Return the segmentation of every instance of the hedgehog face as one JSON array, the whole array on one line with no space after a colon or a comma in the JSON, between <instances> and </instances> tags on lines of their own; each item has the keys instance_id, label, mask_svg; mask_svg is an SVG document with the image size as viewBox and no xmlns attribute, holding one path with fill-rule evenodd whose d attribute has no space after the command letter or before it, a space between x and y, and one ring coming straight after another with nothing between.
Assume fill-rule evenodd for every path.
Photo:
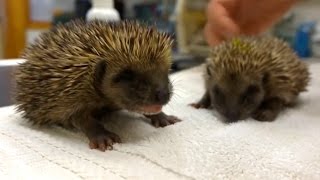
<instances>
[{"instance_id":1,"label":"hedgehog face","mask_svg":"<svg viewBox=\"0 0 320 180\"><path fill-rule=\"evenodd\" d=\"M127 68L114 75L111 79L109 88L107 88L105 93L111 98L114 99L114 103L124 109L148 115L157 113L161 112L162 106L168 103L171 97L172 91L172 86L169 80L168 74L168 70L155 69L146 71L137 70L133 68ZM118 97L116 98L112 98L113 97Z\"/></svg>"},{"instance_id":2,"label":"hedgehog face","mask_svg":"<svg viewBox=\"0 0 320 180\"><path fill-rule=\"evenodd\" d=\"M263 86L264 82L264 78L257 75L251 74L245 74L226 73L218 77L209 76L207 83L212 105L224 118L225 122L234 122L245 119L250 117L253 112L258 108L262 101L264 97L265 92Z\"/></svg>"}]
</instances>

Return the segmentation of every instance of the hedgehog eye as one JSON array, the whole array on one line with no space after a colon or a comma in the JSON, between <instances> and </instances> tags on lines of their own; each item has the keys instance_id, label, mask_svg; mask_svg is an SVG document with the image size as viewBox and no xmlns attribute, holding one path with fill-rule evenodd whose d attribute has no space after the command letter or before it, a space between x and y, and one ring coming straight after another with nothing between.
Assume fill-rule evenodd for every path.
<instances>
[{"instance_id":1,"label":"hedgehog eye","mask_svg":"<svg viewBox=\"0 0 320 180\"><path fill-rule=\"evenodd\" d=\"M121 72L114 78L114 82L116 83L123 82L133 81L135 77L135 73L131 70L129 69L127 69Z\"/></svg>"},{"instance_id":2,"label":"hedgehog eye","mask_svg":"<svg viewBox=\"0 0 320 180\"><path fill-rule=\"evenodd\" d=\"M260 90L259 86L255 85L252 85L248 86L248 87L244 93L242 97L242 103L246 103L252 100L254 99L252 98L254 98L256 94L260 92Z\"/></svg>"},{"instance_id":3,"label":"hedgehog eye","mask_svg":"<svg viewBox=\"0 0 320 180\"><path fill-rule=\"evenodd\" d=\"M213 89L214 97L216 103L220 104L220 105L224 103L225 99L225 97L223 93L219 87L215 86Z\"/></svg>"},{"instance_id":4,"label":"hedgehog eye","mask_svg":"<svg viewBox=\"0 0 320 180\"><path fill-rule=\"evenodd\" d=\"M245 94L250 95L258 93L260 90L260 88L256 85L252 85L248 86L248 87L245 93Z\"/></svg>"},{"instance_id":5,"label":"hedgehog eye","mask_svg":"<svg viewBox=\"0 0 320 180\"><path fill-rule=\"evenodd\" d=\"M223 94L220 88L216 86L213 88L213 92L215 96L219 97L223 97Z\"/></svg>"}]
</instances>

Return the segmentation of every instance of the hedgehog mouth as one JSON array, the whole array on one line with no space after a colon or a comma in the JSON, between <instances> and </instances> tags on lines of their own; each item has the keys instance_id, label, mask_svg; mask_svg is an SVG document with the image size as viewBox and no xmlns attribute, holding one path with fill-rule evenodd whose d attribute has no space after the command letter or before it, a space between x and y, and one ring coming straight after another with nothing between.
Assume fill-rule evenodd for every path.
<instances>
[{"instance_id":1,"label":"hedgehog mouth","mask_svg":"<svg viewBox=\"0 0 320 180\"><path fill-rule=\"evenodd\" d=\"M146 115L152 115L159 114L162 110L162 105L157 105L157 104L155 105L151 105L143 106L139 107L136 111L135 109L135 112Z\"/></svg>"}]
</instances>

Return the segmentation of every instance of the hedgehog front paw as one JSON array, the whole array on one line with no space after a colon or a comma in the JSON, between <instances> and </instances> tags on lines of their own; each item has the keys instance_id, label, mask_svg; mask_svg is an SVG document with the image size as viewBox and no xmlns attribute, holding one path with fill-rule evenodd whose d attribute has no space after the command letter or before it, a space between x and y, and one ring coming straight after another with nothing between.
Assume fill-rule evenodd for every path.
<instances>
[{"instance_id":1,"label":"hedgehog front paw","mask_svg":"<svg viewBox=\"0 0 320 180\"><path fill-rule=\"evenodd\" d=\"M181 121L180 119L175 116L166 115L165 113L161 112L161 113L154 115L149 115L145 116L147 117L152 120L151 121L152 125L157 128L160 127L164 127L169 125L174 124Z\"/></svg>"},{"instance_id":2,"label":"hedgehog front paw","mask_svg":"<svg viewBox=\"0 0 320 180\"><path fill-rule=\"evenodd\" d=\"M106 150L112 150L113 148L113 144L116 143L121 143L121 141L120 137L116 134L108 131L104 131L103 133L100 133L94 136L89 138L89 147L92 149L97 149L104 152Z\"/></svg>"},{"instance_id":3,"label":"hedgehog front paw","mask_svg":"<svg viewBox=\"0 0 320 180\"><path fill-rule=\"evenodd\" d=\"M252 117L257 120L260 121L274 121L280 112L284 107L283 102L281 99L277 98L271 98L262 102L259 108L253 113Z\"/></svg>"},{"instance_id":4,"label":"hedgehog front paw","mask_svg":"<svg viewBox=\"0 0 320 180\"><path fill-rule=\"evenodd\" d=\"M194 103L188 104L191 106L197 109L203 108L204 109L209 109L211 105L211 100L208 92L207 92L202 96L201 100L196 103Z\"/></svg>"},{"instance_id":5,"label":"hedgehog front paw","mask_svg":"<svg viewBox=\"0 0 320 180\"><path fill-rule=\"evenodd\" d=\"M268 109L261 109L263 110L258 110L254 113L253 114L252 116L255 120L260 121L264 121L269 122L274 121L277 116L278 113L272 110Z\"/></svg>"},{"instance_id":6,"label":"hedgehog front paw","mask_svg":"<svg viewBox=\"0 0 320 180\"><path fill-rule=\"evenodd\" d=\"M152 124L153 126L158 128L159 127L164 127L169 125L174 124L181 121L180 119L175 116L166 116L165 118L153 119L152 120Z\"/></svg>"}]
</instances>

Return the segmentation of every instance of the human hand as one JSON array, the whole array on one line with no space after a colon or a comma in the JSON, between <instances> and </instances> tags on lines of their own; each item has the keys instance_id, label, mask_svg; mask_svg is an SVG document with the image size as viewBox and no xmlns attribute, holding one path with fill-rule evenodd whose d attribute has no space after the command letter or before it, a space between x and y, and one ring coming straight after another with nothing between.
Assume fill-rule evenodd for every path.
<instances>
[{"instance_id":1,"label":"human hand","mask_svg":"<svg viewBox=\"0 0 320 180\"><path fill-rule=\"evenodd\" d=\"M208 43L211 46L217 45L223 41L238 35L255 35L259 34L263 32L270 27L286 13L297 0L211 0L207 7L207 16L208 20L204 30L205 36Z\"/></svg>"}]
</instances>

